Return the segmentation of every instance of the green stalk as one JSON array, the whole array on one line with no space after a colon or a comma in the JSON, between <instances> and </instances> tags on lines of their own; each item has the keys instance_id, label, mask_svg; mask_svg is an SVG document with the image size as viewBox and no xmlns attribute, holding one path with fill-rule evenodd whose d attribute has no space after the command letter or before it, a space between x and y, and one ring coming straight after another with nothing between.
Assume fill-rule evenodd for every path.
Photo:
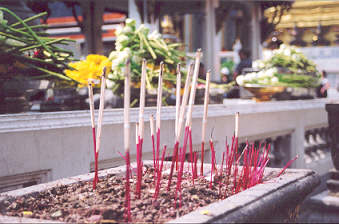
<instances>
[{"instance_id":1,"label":"green stalk","mask_svg":"<svg viewBox=\"0 0 339 224\"><path fill-rule=\"evenodd\" d=\"M74 80L71 78L65 75L59 73L53 72L50 71L36 66L34 66L36 69L46 73L60 78L65 80L72 81L76 81L74 82L79 83L78 81Z\"/></svg>"},{"instance_id":2,"label":"green stalk","mask_svg":"<svg viewBox=\"0 0 339 224\"><path fill-rule=\"evenodd\" d=\"M25 61L31 63L43 63L43 64L55 67L57 67L57 64L53 63L54 62L49 62L45 60L43 60L36 58L26 57L21 55L13 54L11 55L14 56L17 60L21 61Z\"/></svg>"},{"instance_id":3,"label":"green stalk","mask_svg":"<svg viewBox=\"0 0 339 224\"><path fill-rule=\"evenodd\" d=\"M50 26L48 25L34 25L29 27L32 29L37 29L44 28L42 29L46 28L50 28ZM27 29L24 27L16 29L22 31L25 30Z\"/></svg>"},{"instance_id":4,"label":"green stalk","mask_svg":"<svg viewBox=\"0 0 339 224\"><path fill-rule=\"evenodd\" d=\"M28 38L31 38L32 36L26 32L23 31L19 29L13 28L9 26L6 27L6 28L14 32L19 33L24 36Z\"/></svg>"},{"instance_id":5,"label":"green stalk","mask_svg":"<svg viewBox=\"0 0 339 224\"><path fill-rule=\"evenodd\" d=\"M14 13L8 9L3 7L0 7L0 10L8 12L10 14L18 20L22 25L26 27L29 33L44 47L46 51L47 51L51 54L52 58L56 59L56 56L54 54L43 41L41 41L34 31L31 29L30 28L25 22Z\"/></svg>"},{"instance_id":6,"label":"green stalk","mask_svg":"<svg viewBox=\"0 0 339 224\"><path fill-rule=\"evenodd\" d=\"M38 45L34 45L24 48L20 49L19 51L21 52L32 49L41 47L43 45L39 44ZM47 42L44 43L47 45L49 45L57 43L62 41L65 39L57 39Z\"/></svg>"},{"instance_id":7,"label":"green stalk","mask_svg":"<svg viewBox=\"0 0 339 224\"><path fill-rule=\"evenodd\" d=\"M20 39L20 38L6 33L0 32L0 35L5 36L12 39L22 42L26 43L27 44L31 41Z\"/></svg>"},{"instance_id":8,"label":"green stalk","mask_svg":"<svg viewBox=\"0 0 339 224\"><path fill-rule=\"evenodd\" d=\"M47 15L47 12L43 12L43 13L38 14L26 19L22 20L24 23L31 21L43 16ZM12 27L22 24L19 22L15 23L10 26ZM1 11L1 7L0 9Z\"/></svg>"},{"instance_id":9,"label":"green stalk","mask_svg":"<svg viewBox=\"0 0 339 224\"><path fill-rule=\"evenodd\" d=\"M147 40L147 39L143 33L142 35L140 31L138 34L141 40L144 42L151 54L153 59L156 59L157 57L152 48Z\"/></svg>"}]
</instances>

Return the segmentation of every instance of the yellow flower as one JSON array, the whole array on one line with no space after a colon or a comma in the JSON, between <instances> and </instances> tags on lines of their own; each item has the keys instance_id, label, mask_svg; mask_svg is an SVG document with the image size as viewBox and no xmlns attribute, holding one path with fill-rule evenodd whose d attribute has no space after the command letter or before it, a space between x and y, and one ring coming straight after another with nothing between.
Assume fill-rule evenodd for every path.
<instances>
[{"instance_id":1,"label":"yellow flower","mask_svg":"<svg viewBox=\"0 0 339 224\"><path fill-rule=\"evenodd\" d=\"M86 57L86 60L72 63L68 63L70 64L68 65L76 70L65 70L66 75L71 78L79 82L79 86L84 87L82 86L87 86L88 82L88 81L92 81L94 87L99 87L100 85L100 78L104 67L106 66L108 70L109 70L111 66L111 62L110 61L109 62L107 57L101 55L91 54Z\"/></svg>"}]
</instances>

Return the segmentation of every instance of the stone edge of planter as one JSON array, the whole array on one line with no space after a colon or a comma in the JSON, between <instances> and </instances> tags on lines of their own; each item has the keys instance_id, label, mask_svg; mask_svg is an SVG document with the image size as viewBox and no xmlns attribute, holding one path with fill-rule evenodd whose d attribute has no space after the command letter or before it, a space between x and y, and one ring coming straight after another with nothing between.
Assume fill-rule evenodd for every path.
<instances>
[{"instance_id":1,"label":"stone edge of planter","mask_svg":"<svg viewBox=\"0 0 339 224\"><path fill-rule=\"evenodd\" d=\"M181 223L194 222L205 223L221 221L224 222L245 222L244 213L248 208L262 209L265 206L258 202L260 198L269 201L276 197L274 200L283 201L286 193L292 194L296 199L298 195L302 195L302 200L320 184L320 177L314 172L309 170L299 169L287 169L285 174L279 177L255 186L242 192L232 196L222 201L216 202L207 206L198 209L186 215L171 221L168 223ZM92 180L94 176L93 172L87 174L65 178L58 180L7 192L5 192L0 194L0 206L3 206L2 201L12 199L29 194L33 195L51 188L85 181ZM104 177L109 174L125 175L126 165L121 166L99 171L99 178ZM29 218L12 217L0 215L0 223L7 222L31 222L29 223L39 222L40 220ZM265 175L275 171L280 171L281 169L268 167L265 171ZM152 165L154 161L144 161L144 165ZM204 210L210 211L208 215L202 215L200 212ZM206 170L210 169L211 164L205 164L204 166ZM300 193L300 188L304 189L303 194ZM172 162L165 162L165 166L170 164ZM291 185L287 191L286 188L287 185ZM257 214L252 214L251 217L259 215ZM130 164L135 167L136 163ZM267 210L266 213L271 211Z\"/></svg>"},{"instance_id":2,"label":"stone edge of planter","mask_svg":"<svg viewBox=\"0 0 339 224\"><path fill-rule=\"evenodd\" d=\"M185 223L198 222L195 220L199 220L199 223L212 223L216 222L221 223L269 222L276 221L285 221L283 220L270 220L270 216L277 215L277 209L284 210L286 205L296 203L296 207L301 204L308 194L310 194L316 187L320 185L320 177L313 171L301 169L289 169L286 174L271 180L266 183L259 184L251 188L223 200L198 209L186 215L171 221L168 223ZM208 210L208 215L201 214L203 210L205 214Z\"/></svg>"}]
</instances>

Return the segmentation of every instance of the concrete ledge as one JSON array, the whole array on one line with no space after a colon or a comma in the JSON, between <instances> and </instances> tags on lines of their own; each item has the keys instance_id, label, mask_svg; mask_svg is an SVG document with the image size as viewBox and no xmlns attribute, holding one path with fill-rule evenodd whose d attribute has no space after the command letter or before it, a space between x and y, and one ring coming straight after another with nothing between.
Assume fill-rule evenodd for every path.
<instances>
[{"instance_id":1,"label":"concrete ledge","mask_svg":"<svg viewBox=\"0 0 339 224\"><path fill-rule=\"evenodd\" d=\"M68 112L30 113L24 114L0 115L0 170L0 177L6 177L44 170L51 170L50 175L51 180L56 180L89 172L94 161L91 122L89 111L72 111ZM247 139L251 141L269 138L273 139L279 136L291 135L291 143L283 147L287 155L294 156L299 154L300 158L292 164L292 168L305 168L303 157L304 153L303 144L305 130L310 128L328 127L327 114L325 110L325 104L329 99L316 99L312 100L286 101L275 101L258 103L234 102L209 106L206 133L207 137L213 130L213 139L215 146L217 158L221 158L225 145L225 136L231 137L234 132L234 116L235 112L240 112L239 127L239 142L243 142ZM99 156L100 166L111 167L125 163L117 151L123 151L123 109L106 109L104 113L100 151ZM175 119L175 107L162 107L161 145L166 144L169 153L174 147ZM193 110L192 129L193 146L201 145L201 130L203 110L203 105L195 105ZM151 155L152 151L149 122L150 115L156 115L156 107L147 107L144 112L145 124L143 152L147 155ZM132 108L130 115L132 129L138 120L139 108ZM135 132L131 131L130 149L135 149ZM136 150L131 150L131 160L135 155ZM206 153L205 161L210 161L209 153ZM209 149L208 144L206 136L205 143L207 149Z\"/></svg>"}]
</instances>

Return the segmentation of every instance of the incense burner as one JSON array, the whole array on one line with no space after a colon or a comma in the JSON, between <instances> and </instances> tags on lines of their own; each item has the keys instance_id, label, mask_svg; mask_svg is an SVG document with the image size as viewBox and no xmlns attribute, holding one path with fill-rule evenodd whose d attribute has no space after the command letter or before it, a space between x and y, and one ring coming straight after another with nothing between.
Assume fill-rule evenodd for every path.
<instances>
[{"instance_id":1,"label":"incense burner","mask_svg":"<svg viewBox=\"0 0 339 224\"><path fill-rule=\"evenodd\" d=\"M299 207L307 195L308 195L320 184L320 180L317 174L312 171L295 169L288 169L280 177L271 179L270 181L259 184L251 188L234 195L227 198L200 208L188 214L169 221L171 223L183 223L192 222L199 223L222 222L269 222L296 221ZM93 180L93 173L72 177L8 192L0 194L0 203L1 213L3 214L6 208L6 204L11 203L20 197L34 197L41 192L51 190L56 187L89 181ZM125 165L115 168L99 171L99 179L114 174L124 176L126 169ZM0 222L36 222L39 220L25 217L0 216ZM275 175L281 171L281 169L266 167L264 176ZM209 173L211 166L210 164L204 164L205 172ZM171 162L164 162L165 169L169 168ZM151 165L154 161L144 161L144 165ZM131 198L132 203L135 198ZM42 220L44 223L48 220ZM136 166L135 162L132 166Z\"/></svg>"}]
</instances>

